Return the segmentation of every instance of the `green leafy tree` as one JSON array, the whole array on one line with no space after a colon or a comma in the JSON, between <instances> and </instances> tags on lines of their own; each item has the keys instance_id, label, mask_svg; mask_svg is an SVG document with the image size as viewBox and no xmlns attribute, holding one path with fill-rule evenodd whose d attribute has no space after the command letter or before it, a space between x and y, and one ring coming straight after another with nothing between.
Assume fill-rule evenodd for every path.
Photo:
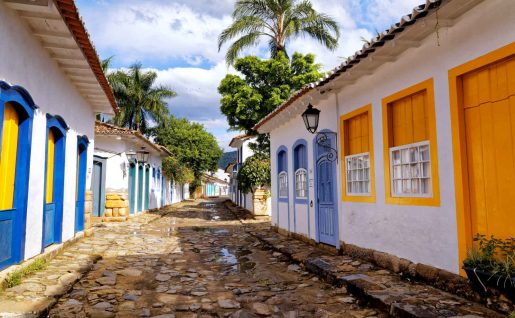
<instances>
[{"instance_id":1,"label":"green leafy tree","mask_svg":"<svg viewBox=\"0 0 515 318\"><path fill-rule=\"evenodd\" d=\"M247 158L240 169L237 176L238 181L238 185L242 191L246 193L251 192L253 193L257 189L269 188L271 183L271 174L270 161L269 157L261 154L255 154Z\"/></svg>"},{"instance_id":2,"label":"green leafy tree","mask_svg":"<svg viewBox=\"0 0 515 318\"><path fill-rule=\"evenodd\" d=\"M168 178L174 181L179 184L191 183L195 178L193 170L189 168L175 156L171 156L164 159L162 163L163 171L164 175Z\"/></svg>"},{"instance_id":3,"label":"green leafy tree","mask_svg":"<svg viewBox=\"0 0 515 318\"><path fill-rule=\"evenodd\" d=\"M280 53L274 59L262 60L255 56L244 57L236 61L235 68L242 76L229 74L220 83L218 90L221 95L221 111L226 117L231 128L235 130L243 130L249 133L253 133L252 129L258 122L288 98L293 91L300 89L303 85L317 80L323 75L320 71L320 64L315 64L315 56L311 54L303 55L299 53L295 53L290 61L284 54Z\"/></svg>"},{"instance_id":4,"label":"green leafy tree","mask_svg":"<svg viewBox=\"0 0 515 318\"><path fill-rule=\"evenodd\" d=\"M153 130L153 134L157 143L166 147L174 154L179 162L192 170L195 180L199 180L203 173L207 171L216 171L218 167L218 163L223 154L222 150L218 145L214 136L205 130L202 124L189 122L187 119L180 119L170 116Z\"/></svg>"},{"instance_id":5,"label":"green leafy tree","mask_svg":"<svg viewBox=\"0 0 515 318\"><path fill-rule=\"evenodd\" d=\"M143 72L141 63L135 63L127 70L119 70L107 73L107 79L112 89L118 105L120 109L119 113L112 119L113 123L119 126L135 130L139 130L146 135L150 135L150 129L152 125L161 123L169 115L166 99L176 96L176 93L171 89L165 86L155 84L158 75L153 71ZM106 73L109 68L111 57L102 61L102 67Z\"/></svg>"},{"instance_id":6,"label":"green leafy tree","mask_svg":"<svg viewBox=\"0 0 515 318\"><path fill-rule=\"evenodd\" d=\"M307 36L315 39L325 47L332 50L336 49L338 43L339 33L338 23L328 15L316 11L309 0L237 0L233 13L233 23L220 34L218 40L219 51L225 43L235 39L226 53L226 62L232 65L242 50L249 47L257 45L263 37L267 39L271 56L275 57L280 52L286 53L286 44L289 39L301 36Z\"/></svg>"}]
</instances>

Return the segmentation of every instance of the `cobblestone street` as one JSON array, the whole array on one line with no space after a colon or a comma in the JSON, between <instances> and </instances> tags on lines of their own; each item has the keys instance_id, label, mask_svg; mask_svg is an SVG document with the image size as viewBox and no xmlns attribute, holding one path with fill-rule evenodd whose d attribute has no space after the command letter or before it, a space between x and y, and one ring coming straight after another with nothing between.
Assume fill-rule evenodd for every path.
<instances>
[{"instance_id":1,"label":"cobblestone street","mask_svg":"<svg viewBox=\"0 0 515 318\"><path fill-rule=\"evenodd\" d=\"M76 283L68 294L62 297L50 312L50 317L205 317L257 317L262 316L287 317L382 317L380 313L372 309L359 307L344 288L335 288L319 280L296 265L289 264L280 253L266 250L257 239L246 233L237 218L218 201L204 201L189 204L145 225L136 223L124 224L109 224L97 229L93 238L88 238L78 244L81 250L92 248L101 252L102 259L98 261L90 272Z\"/></svg>"}]
</instances>

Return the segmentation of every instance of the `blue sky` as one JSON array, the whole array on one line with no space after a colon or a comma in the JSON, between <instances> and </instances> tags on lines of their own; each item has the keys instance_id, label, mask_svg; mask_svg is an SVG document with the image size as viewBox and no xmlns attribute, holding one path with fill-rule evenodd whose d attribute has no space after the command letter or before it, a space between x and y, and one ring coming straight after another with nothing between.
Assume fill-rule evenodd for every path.
<instances>
[{"instance_id":1,"label":"blue sky","mask_svg":"<svg viewBox=\"0 0 515 318\"><path fill-rule=\"evenodd\" d=\"M229 131L225 118L219 111L219 97L217 87L222 78L233 70L226 65L224 59L226 46L218 53L217 40L218 34L231 23L231 15L235 0L76 0L77 4L93 42L102 59L113 55L113 67L119 68L128 66L137 61L142 63L145 68L158 72L158 82L174 89L179 95L169 101L169 108L172 114L204 124L207 130L215 135L221 147L229 151L228 141L239 132ZM316 10L329 14L339 22L341 34L340 44L336 51L332 52L324 49L314 41L309 39L295 39L288 43L288 50L316 54L318 62L322 63L325 71L333 68L362 46L361 37L371 38L376 31L382 31L423 1L415 0L311 0ZM258 55L266 59L266 43L243 53Z\"/></svg>"}]
</instances>

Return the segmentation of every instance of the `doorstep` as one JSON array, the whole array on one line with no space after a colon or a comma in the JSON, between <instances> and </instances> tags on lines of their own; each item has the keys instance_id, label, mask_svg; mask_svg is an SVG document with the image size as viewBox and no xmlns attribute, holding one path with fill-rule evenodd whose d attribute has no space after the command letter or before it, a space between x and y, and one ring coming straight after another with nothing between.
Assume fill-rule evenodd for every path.
<instances>
[{"instance_id":1,"label":"doorstep","mask_svg":"<svg viewBox=\"0 0 515 318\"><path fill-rule=\"evenodd\" d=\"M506 316L488 308L482 305L425 284L402 280L400 276L391 271L383 269L365 261L345 255L336 255L325 250L301 241L287 237L273 231L269 225L247 225L243 222L250 234L257 238L269 248L281 253L294 262L302 264L306 270L315 274L326 281L336 286L345 286L349 292L363 301L388 313L394 317L418 317L422 318L439 317L477 317L500 318Z\"/></svg>"}]
</instances>

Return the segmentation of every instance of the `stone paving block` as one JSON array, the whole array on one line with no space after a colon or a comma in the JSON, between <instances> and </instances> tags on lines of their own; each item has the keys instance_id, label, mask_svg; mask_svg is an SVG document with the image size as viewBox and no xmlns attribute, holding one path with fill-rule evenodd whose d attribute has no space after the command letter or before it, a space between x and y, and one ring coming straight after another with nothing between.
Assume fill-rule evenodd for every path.
<instances>
[{"instance_id":1,"label":"stone paving block","mask_svg":"<svg viewBox=\"0 0 515 318\"><path fill-rule=\"evenodd\" d=\"M442 317L476 315L480 317L497 318L506 317L504 315L478 304L430 286L421 284L404 281L395 273L381 268L381 275L376 274L379 268L365 260L353 259L347 264L348 256L337 256L300 241L293 243L291 239L271 231L255 231L251 233L271 249L283 253L288 258L293 259L293 255L295 255L295 261L304 265L306 269L332 284L339 286L344 286L354 295L373 306L389 312L393 317ZM417 272L428 277L438 277L438 272L423 266L417 266ZM319 257L310 257L306 250L316 251ZM297 254L292 250L304 250ZM381 254L375 257L380 258ZM401 266L399 258L399 267Z\"/></svg>"}]
</instances>

